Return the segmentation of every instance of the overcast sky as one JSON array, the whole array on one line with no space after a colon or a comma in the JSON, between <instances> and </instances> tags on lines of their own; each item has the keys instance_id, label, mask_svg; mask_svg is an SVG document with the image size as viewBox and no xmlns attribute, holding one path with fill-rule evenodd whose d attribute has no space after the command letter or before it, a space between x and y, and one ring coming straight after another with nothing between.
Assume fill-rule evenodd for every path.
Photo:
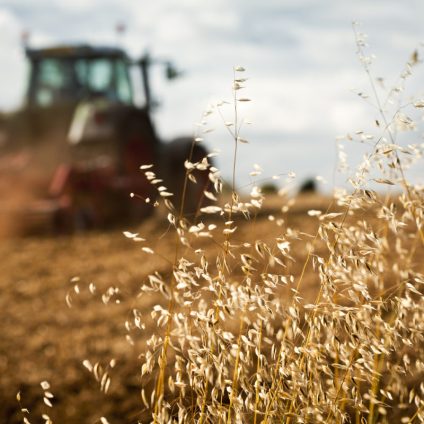
<instances>
[{"instance_id":1,"label":"overcast sky","mask_svg":"<svg viewBox=\"0 0 424 424\"><path fill-rule=\"evenodd\" d=\"M194 124L210 102L231 97L232 66L243 65L249 78L246 94L254 101L247 107L240 110L254 123L245 133L251 144L242 146L238 170L245 176L255 162L263 166L265 176L293 171L301 178L318 174L331 179L335 161L335 137L367 126L374 118L372 109L352 92L352 88L368 90L363 72L355 54L356 48L351 24L353 20L361 22L363 31L367 33L371 52L376 55L373 71L375 77L384 77L388 82L395 81L408 58L424 39L424 2L420 0L260 0L159 0L148 2L134 0L0 0L0 109L18 107L24 92L25 68L19 38L23 31L30 31L30 44L36 46L67 42L85 42L107 45L120 43L135 57L148 49L153 55L173 59L176 65L185 71L184 77L172 83L156 78L154 90L162 105L155 115L158 131L165 138L192 133ZM208 146L222 149L219 164L228 177L231 160L231 142L217 119L210 124L217 129L208 136ZM413 89L420 90L424 82L424 65L415 69L415 79L410 82ZM115 32L116 22L124 22L128 30L119 40Z\"/></svg>"}]
</instances>

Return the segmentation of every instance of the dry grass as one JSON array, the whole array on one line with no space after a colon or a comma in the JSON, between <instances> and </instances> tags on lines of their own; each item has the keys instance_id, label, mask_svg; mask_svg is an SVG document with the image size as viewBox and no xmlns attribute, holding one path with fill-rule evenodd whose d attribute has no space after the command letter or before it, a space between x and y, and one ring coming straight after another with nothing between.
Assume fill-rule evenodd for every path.
<instances>
[{"instance_id":1,"label":"dry grass","mask_svg":"<svg viewBox=\"0 0 424 424\"><path fill-rule=\"evenodd\" d=\"M376 117L376 135L357 133L362 142L370 144L363 162L349 178L350 190L337 190L330 199L300 199L296 206L284 196L272 198L268 210L260 188L253 184L250 196L243 200L236 191L236 165L245 121L240 118L240 105L250 100L243 93L245 81L243 68L234 68L232 110L226 113L225 104L216 105L234 142L234 167L230 196L217 201L223 186L218 172L207 159L194 163L188 159L185 191L189 195L195 169L209 173L211 188L205 193L212 203L199 209L197 215L184 217L183 207L175 208L151 167L142 169L160 191L167 224L161 227L146 223L125 239L117 235L92 235L73 239L20 241L24 256L7 261L12 277L5 287L4 316L9 320L10 336L5 338L1 365L7 378L2 390L8 406L18 382L26 382L19 397L22 405L44 405L44 421L65 422L244 423L415 423L424 421L424 344L423 189L406 179L406 171L411 162L421 160L421 144L400 145L400 130L412 129L415 125L402 102L401 90L390 90L384 102L374 83L362 35L355 29L359 57L369 78ZM416 64L413 56L399 79L401 88ZM34 263L32 255L43 251L48 263ZM424 103L418 99L407 103L411 110L424 108ZM35 423L39 410L21 416ZM65 290L62 284L79 274ZM207 121L201 124L202 133L208 133ZM33 362L41 356L44 369ZM24 355L27 348L39 355ZM370 183L382 188L378 195ZM34 399L38 386L39 402ZM229 123L225 115L232 112Z\"/></svg>"}]
</instances>

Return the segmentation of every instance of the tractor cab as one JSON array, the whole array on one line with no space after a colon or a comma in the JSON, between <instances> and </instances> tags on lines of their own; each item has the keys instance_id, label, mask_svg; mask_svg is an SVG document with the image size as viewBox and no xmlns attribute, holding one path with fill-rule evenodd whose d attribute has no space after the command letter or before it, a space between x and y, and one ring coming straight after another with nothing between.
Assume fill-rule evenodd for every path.
<instances>
[{"instance_id":1,"label":"tractor cab","mask_svg":"<svg viewBox=\"0 0 424 424\"><path fill-rule=\"evenodd\" d=\"M26 56L30 67L27 92L20 122L24 124L26 134L35 141L52 132L59 136L63 136L72 124L73 119L78 111L78 107L82 104L98 105L100 100L102 110L106 105L118 108L136 108L149 115L156 103L152 98L149 76L152 65L160 64L165 66L165 77L171 80L179 76L180 72L175 69L171 62L151 58L146 52L139 60L132 61L123 50L115 47L97 47L86 45L69 46L65 45L39 49L26 48Z\"/></svg>"},{"instance_id":2,"label":"tractor cab","mask_svg":"<svg viewBox=\"0 0 424 424\"><path fill-rule=\"evenodd\" d=\"M44 49L27 49L26 54L30 64L30 70L29 85L27 95L27 103L28 107L45 108L55 107L65 104L70 104L74 105L83 100L99 97L105 98L112 102L117 102L125 104L133 104L133 92L128 68L129 60L125 53L117 48L98 48L87 46L68 47L64 46Z\"/></svg>"},{"instance_id":3,"label":"tractor cab","mask_svg":"<svg viewBox=\"0 0 424 424\"><path fill-rule=\"evenodd\" d=\"M78 46L61 46L39 49L26 48L26 54L29 64L29 80L21 122L25 122L26 132L35 143L52 134L57 138L65 139L79 106L101 100L103 105L122 107L133 107L134 101L133 85L130 75L131 62L123 50L111 47L94 47L86 45Z\"/></svg>"}]
</instances>

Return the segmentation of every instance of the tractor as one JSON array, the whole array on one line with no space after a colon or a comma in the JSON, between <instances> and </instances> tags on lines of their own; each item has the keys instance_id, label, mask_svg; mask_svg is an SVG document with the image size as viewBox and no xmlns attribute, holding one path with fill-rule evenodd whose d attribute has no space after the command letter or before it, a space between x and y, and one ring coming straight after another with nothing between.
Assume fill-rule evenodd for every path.
<instances>
[{"instance_id":1,"label":"tractor","mask_svg":"<svg viewBox=\"0 0 424 424\"><path fill-rule=\"evenodd\" d=\"M150 116L156 102L152 99L149 76L154 61L147 53L137 60L131 60L123 49L112 47L95 47L87 45L72 45L36 49L26 48L26 56L29 63L29 80L24 105L19 111L0 115L0 217L10 216L1 225L8 227L20 221L36 226L39 222L50 231L65 232L103 227L126 219L139 220L151 212L158 191L139 169L142 164L155 164L155 172L174 195L175 202L180 201L185 172L184 163L190 155L192 162L201 161L207 154L205 148L195 143L191 137L181 137L166 143L159 139ZM207 171L196 171L197 186L191 185L186 197L186 210L193 212L202 200L202 193L208 181ZM170 62L165 62L166 76L172 80L179 74ZM137 95L145 100L141 106L135 100ZM129 197L131 192L136 194L134 198ZM136 93L137 81L139 89Z\"/></svg>"}]
</instances>

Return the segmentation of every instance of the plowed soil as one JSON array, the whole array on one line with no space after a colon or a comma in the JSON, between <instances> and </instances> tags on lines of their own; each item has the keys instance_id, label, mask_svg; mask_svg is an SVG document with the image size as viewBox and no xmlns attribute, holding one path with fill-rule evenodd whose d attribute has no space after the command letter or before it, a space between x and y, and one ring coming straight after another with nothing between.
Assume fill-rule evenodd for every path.
<instances>
[{"instance_id":1,"label":"plowed soil","mask_svg":"<svg viewBox=\"0 0 424 424\"><path fill-rule=\"evenodd\" d=\"M128 342L124 324L134 306L147 312L156 303L161 302L161 298L137 296L147 274L158 271L165 275L170 272L170 265L165 260L143 253L139 245L124 237L121 229L100 233L95 232L58 238L47 236L4 239L0 245L0 312L1 326L0 349L0 423L12 423L23 422L20 407L29 409L30 415L26 415L31 423L44 422L40 415L45 412L57 423L96 423L101 416L107 416L110 423L136 423L143 406L140 397L140 355L143 344L142 335L134 336L134 346ZM252 241L257 239L272 240L277 234L276 222L269 219L270 214L278 216L282 205L281 200L274 197L254 222L240 220L237 234ZM162 255L172 260L175 248L166 224L157 216L148 219L135 229L148 241L149 246ZM285 225L313 234L317 220L307 215L307 209L323 209L329 201L319 197L301 199L286 217ZM114 357L116 365L111 371L112 382L107 395L100 392L98 383L82 364L85 359L105 365ZM305 241L293 246L296 263L294 273L298 272L306 256ZM311 270L306 274L304 295L312 297L316 290L318 280ZM43 404L43 391L39 383L45 380L50 382L53 408ZM205 241L204 246L210 259L217 255L219 249L212 243ZM106 305L104 295L111 286L120 289ZM90 292L90 282L96 287L94 294ZM20 391L20 404L16 398ZM146 328L147 335L152 329Z\"/></svg>"}]
</instances>

